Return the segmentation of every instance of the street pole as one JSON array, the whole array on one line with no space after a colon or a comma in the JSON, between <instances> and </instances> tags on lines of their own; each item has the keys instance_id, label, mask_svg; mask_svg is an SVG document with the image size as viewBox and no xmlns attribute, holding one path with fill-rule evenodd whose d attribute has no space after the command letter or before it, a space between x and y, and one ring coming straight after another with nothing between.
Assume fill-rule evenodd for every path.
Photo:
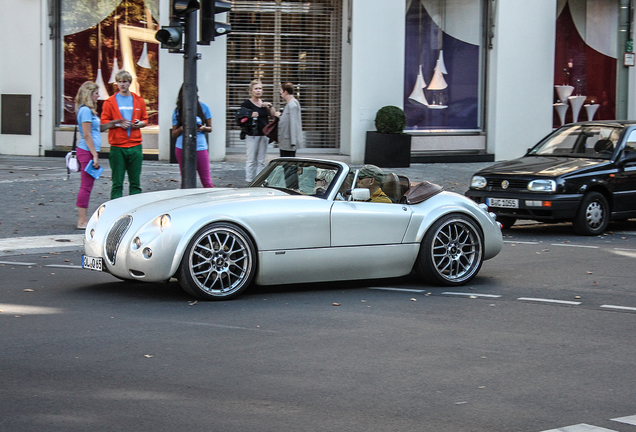
<instances>
[{"instance_id":1,"label":"street pole","mask_svg":"<svg viewBox=\"0 0 636 432\"><path fill-rule=\"evenodd\" d=\"M181 188L185 189L190 188L196 188L196 161L197 157L196 150L196 142L197 126L196 119L198 102L196 85L197 81L197 70L196 61L198 56L197 51L197 10L189 12L185 15L184 68L183 97L182 105L184 112L180 114L183 124L182 172L182 183Z\"/></svg>"}]
</instances>

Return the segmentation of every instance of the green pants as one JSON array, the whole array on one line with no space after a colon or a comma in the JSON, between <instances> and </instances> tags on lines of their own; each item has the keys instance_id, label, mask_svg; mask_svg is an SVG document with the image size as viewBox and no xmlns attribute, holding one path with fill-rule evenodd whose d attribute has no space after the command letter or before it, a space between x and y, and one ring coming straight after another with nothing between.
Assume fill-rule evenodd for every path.
<instances>
[{"instance_id":1,"label":"green pants","mask_svg":"<svg viewBox=\"0 0 636 432\"><path fill-rule=\"evenodd\" d=\"M141 193L140 179L143 157L142 144L132 147L126 148L111 146L109 156L109 160L112 176L111 199L115 199L123 196L123 183L126 172L128 173L129 189L129 194L132 195Z\"/></svg>"}]
</instances>

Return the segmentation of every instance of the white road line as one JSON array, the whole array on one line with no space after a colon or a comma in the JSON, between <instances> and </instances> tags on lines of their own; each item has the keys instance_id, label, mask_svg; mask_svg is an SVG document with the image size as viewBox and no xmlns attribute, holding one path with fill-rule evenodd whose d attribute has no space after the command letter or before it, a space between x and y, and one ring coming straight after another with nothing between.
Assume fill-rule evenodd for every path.
<instances>
[{"instance_id":1,"label":"white road line","mask_svg":"<svg viewBox=\"0 0 636 432\"><path fill-rule=\"evenodd\" d=\"M579 424L577 425L567 426L565 427L554 429L543 431L541 432L617 432L617 431L600 427L590 425L586 424Z\"/></svg>"},{"instance_id":2,"label":"white road line","mask_svg":"<svg viewBox=\"0 0 636 432\"><path fill-rule=\"evenodd\" d=\"M443 292L442 295L447 295L468 296L474 297L495 298L500 298L501 296L502 295L482 294L472 293L452 292Z\"/></svg>"},{"instance_id":3,"label":"white road line","mask_svg":"<svg viewBox=\"0 0 636 432\"><path fill-rule=\"evenodd\" d=\"M400 288L378 287L371 287L368 289L377 290L395 291L406 292L410 292L421 293L427 291L425 290L410 289Z\"/></svg>"},{"instance_id":4,"label":"white road line","mask_svg":"<svg viewBox=\"0 0 636 432\"><path fill-rule=\"evenodd\" d=\"M17 262L4 261L0 261L0 264L12 265L21 266L30 266L37 265L37 263L33 263Z\"/></svg>"},{"instance_id":5,"label":"white road line","mask_svg":"<svg viewBox=\"0 0 636 432\"><path fill-rule=\"evenodd\" d=\"M599 307L603 308L621 310L625 310L636 311L636 307L631 307L612 305L602 305ZM636 418L636 416L632 416L635 418ZM636 423L634 423L635 424L636 426Z\"/></svg>"},{"instance_id":6,"label":"white road line","mask_svg":"<svg viewBox=\"0 0 636 432\"><path fill-rule=\"evenodd\" d=\"M78 269L82 269L82 267L77 265L72 265L54 264L49 264L51 265L46 265L43 267L60 268L65 268Z\"/></svg>"},{"instance_id":7,"label":"white road line","mask_svg":"<svg viewBox=\"0 0 636 432\"><path fill-rule=\"evenodd\" d=\"M4 314L21 315L35 315L54 314L58 314L63 312L63 310L59 308L45 307L24 305L12 304L0 303L0 313Z\"/></svg>"},{"instance_id":8,"label":"white road line","mask_svg":"<svg viewBox=\"0 0 636 432\"><path fill-rule=\"evenodd\" d=\"M636 252L636 249L630 248L614 248L614 250L623 251Z\"/></svg>"},{"instance_id":9,"label":"white road line","mask_svg":"<svg viewBox=\"0 0 636 432\"><path fill-rule=\"evenodd\" d=\"M619 422L632 425L636 425L636 415L631 415L633 416L619 417L621 418L610 419L613 421Z\"/></svg>"},{"instance_id":10,"label":"white road line","mask_svg":"<svg viewBox=\"0 0 636 432\"><path fill-rule=\"evenodd\" d=\"M504 240L503 243L519 244L523 244L536 245L541 243L539 242L533 242L515 241L508 241Z\"/></svg>"},{"instance_id":11,"label":"white road line","mask_svg":"<svg viewBox=\"0 0 636 432\"><path fill-rule=\"evenodd\" d=\"M550 303L562 304L575 305L579 305L582 303L580 302L568 301L562 300L558 300L539 298L533 298L521 297L516 300L527 301L543 302Z\"/></svg>"},{"instance_id":12,"label":"white road line","mask_svg":"<svg viewBox=\"0 0 636 432\"><path fill-rule=\"evenodd\" d=\"M584 248L595 249L599 249L599 247L597 246L580 245L568 244L550 244L553 246L571 247L578 248Z\"/></svg>"}]
</instances>

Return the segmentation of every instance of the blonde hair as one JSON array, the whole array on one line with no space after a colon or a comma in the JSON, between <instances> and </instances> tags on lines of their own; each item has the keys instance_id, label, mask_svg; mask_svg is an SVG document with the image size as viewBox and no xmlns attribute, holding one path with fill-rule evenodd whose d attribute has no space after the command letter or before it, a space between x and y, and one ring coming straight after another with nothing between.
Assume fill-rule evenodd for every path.
<instances>
[{"instance_id":1,"label":"blonde hair","mask_svg":"<svg viewBox=\"0 0 636 432\"><path fill-rule=\"evenodd\" d=\"M259 79L254 79L254 80L250 82L249 87L249 92L251 97L251 93L255 85L261 85L261 88L263 84L262 83Z\"/></svg>"},{"instance_id":2,"label":"blonde hair","mask_svg":"<svg viewBox=\"0 0 636 432\"><path fill-rule=\"evenodd\" d=\"M87 106L97 117L97 108L91 96L94 91L98 89L98 85L91 81L87 81L82 84L79 89L75 98L75 108L76 114L82 105Z\"/></svg>"},{"instance_id":3,"label":"blonde hair","mask_svg":"<svg viewBox=\"0 0 636 432\"><path fill-rule=\"evenodd\" d=\"M125 70L120 70L116 75L116 81L120 81L131 82L132 84L132 76L129 72Z\"/></svg>"}]
</instances>

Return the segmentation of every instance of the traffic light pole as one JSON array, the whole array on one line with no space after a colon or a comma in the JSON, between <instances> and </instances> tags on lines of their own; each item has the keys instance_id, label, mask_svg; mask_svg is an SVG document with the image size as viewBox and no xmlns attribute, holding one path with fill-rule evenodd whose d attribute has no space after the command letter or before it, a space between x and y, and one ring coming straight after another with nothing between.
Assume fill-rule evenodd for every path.
<instances>
[{"instance_id":1,"label":"traffic light pole","mask_svg":"<svg viewBox=\"0 0 636 432\"><path fill-rule=\"evenodd\" d=\"M185 16L184 66L183 99L182 104L184 112L179 114L183 122L182 174L182 188L196 188L196 173L197 153L196 146L197 124L196 120L198 100L197 99L197 67L196 62L198 57L197 50L197 11L190 11Z\"/></svg>"}]
</instances>

